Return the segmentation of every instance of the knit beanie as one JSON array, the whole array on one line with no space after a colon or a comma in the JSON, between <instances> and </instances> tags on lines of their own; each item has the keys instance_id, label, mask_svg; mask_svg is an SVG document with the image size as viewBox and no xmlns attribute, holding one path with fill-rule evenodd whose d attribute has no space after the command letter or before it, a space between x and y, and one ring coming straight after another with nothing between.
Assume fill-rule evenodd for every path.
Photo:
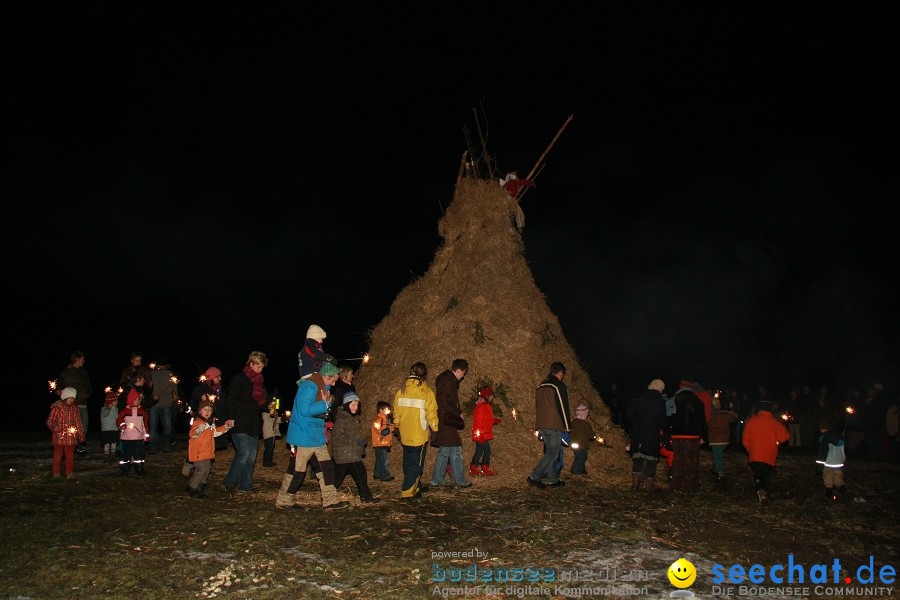
<instances>
[{"instance_id":1,"label":"knit beanie","mask_svg":"<svg viewBox=\"0 0 900 600\"><path fill-rule=\"evenodd\" d=\"M765 400L760 400L757 407L758 411L765 411L772 412L773 408L773 402Z\"/></svg>"},{"instance_id":2,"label":"knit beanie","mask_svg":"<svg viewBox=\"0 0 900 600\"><path fill-rule=\"evenodd\" d=\"M306 338L310 339L322 340L326 338L326 332L319 326L315 324L309 326L306 334Z\"/></svg>"},{"instance_id":3,"label":"knit beanie","mask_svg":"<svg viewBox=\"0 0 900 600\"><path fill-rule=\"evenodd\" d=\"M338 367L333 364L329 362L325 362L322 366L318 371L321 376L328 376L339 375L340 371Z\"/></svg>"},{"instance_id":4,"label":"knit beanie","mask_svg":"<svg viewBox=\"0 0 900 600\"><path fill-rule=\"evenodd\" d=\"M60 399L64 400L68 398L76 398L77 392L75 388L71 387L66 387L61 390L60 395Z\"/></svg>"},{"instance_id":5,"label":"knit beanie","mask_svg":"<svg viewBox=\"0 0 900 600\"><path fill-rule=\"evenodd\" d=\"M127 407L131 408L135 406L136 402L142 399L141 394L134 389L132 389L128 392L127 399Z\"/></svg>"},{"instance_id":6,"label":"knit beanie","mask_svg":"<svg viewBox=\"0 0 900 600\"><path fill-rule=\"evenodd\" d=\"M201 401L198 408L198 412L202 411L203 408L209 407L214 409L216 407L215 406L213 402L207 399L203 400L201 400Z\"/></svg>"},{"instance_id":7,"label":"knit beanie","mask_svg":"<svg viewBox=\"0 0 900 600\"><path fill-rule=\"evenodd\" d=\"M348 391L343 394L342 405L346 405L354 401L360 402L360 400L357 394L352 391Z\"/></svg>"},{"instance_id":8,"label":"knit beanie","mask_svg":"<svg viewBox=\"0 0 900 600\"><path fill-rule=\"evenodd\" d=\"M211 365L205 372L205 376L208 381L210 381L216 377L222 376L222 372L217 368Z\"/></svg>"},{"instance_id":9,"label":"knit beanie","mask_svg":"<svg viewBox=\"0 0 900 600\"><path fill-rule=\"evenodd\" d=\"M589 411L588 407L584 404L579 404L575 411L575 416L579 419L586 420L588 416Z\"/></svg>"},{"instance_id":10,"label":"knit beanie","mask_svg":"<svg viewBox=\"0 0 900 600\"><path fill-rule=\"evenodd\" d=\"M486 399L490 398L493 394L493 390L492 387L488 386L484 388L479 392L479 396L480 396Z\"/></svg>"}]
</instances>

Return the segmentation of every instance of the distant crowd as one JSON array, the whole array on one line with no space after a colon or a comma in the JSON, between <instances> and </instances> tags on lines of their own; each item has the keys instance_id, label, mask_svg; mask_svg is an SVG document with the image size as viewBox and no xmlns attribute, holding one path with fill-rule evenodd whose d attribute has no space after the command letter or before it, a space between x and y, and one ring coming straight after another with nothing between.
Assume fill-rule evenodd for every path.
<instances>
[{"instance_id":1,"label":"distant crowd","mask_svg":"<svg viewBox=\"0 0 900 600\"><path fill-rule=\"evenodd\" d=\"M396 391L392 402L379 401L365 420L351 365L339 363L324 351L325 330L311 324L298 358L299 377L293 402L283 404L277 390L267 390L262 373L269 360L263 352L251 351L243 368L224 386L222 370L209 365L187 398L164 356L145 366L142 352L133 352L116 389L105 389L100 418L102 452L114 456L121 474L144 474L147 453L172 451L174 425L182 419L188 426L188 442L181 474L189 478L185 493L203 499L217 452L233 446L234 454L223 484L228 492L253 493L257 456L262 442L262 467L273 467L277 439L284 438L290 458L274 505L287 511L299 507L296 494L309 471L319 484L323 509L334 510L349 506L336 492L349 474L362 502L378 502L369 486L369 474L364 462L368 447L375 451L372 480L393 481L387 457L396 440L402 453L401 501L417 499L431 487L469 488L474 477L493 477L491 440L502 420L494 416L495 391L491 385L480 386L469 425L463 413L458 389L469 368L467 359L457 358L429 384L427 365L417 361ZM746 449L760 502L767 502L770 479L781 446L814 449L827 499L846 498L842 474L846 457L898 461L897 400L879 383L872 384L863 395L852 389L838 402L826 387L796 386L783 398L772 399L763 385L753 395L735 390L708 391L691 377L684 377L670 396L662 379L654 379L639 395L623 394L614 383L602 393L614 423L625 431L632 460L632 488L636 493L657 491L657 464L665 462L670 489L693 491L699 487L699 451L706 446L712 451L714 475L725 478L724 452L729 445ZM541 457L526 478L527 485L542 489L563 487L564 448L574 453L570 474L586 476L589 448L601 439L594 431L584 402L570 410L564 363L553 362L545 379L535 387L535 435L545 446ZM76 351L51 387L60 398L52 404L47 421L53 447L52 477L74 478L74 456L86 452L86 434L89 421L88 400L94 395L83 352ZM475 448L466 471L462 451L462 431L468 427ZM429 483L421 481L429 446L438 449Z\"/></svg>"}]
</instances>

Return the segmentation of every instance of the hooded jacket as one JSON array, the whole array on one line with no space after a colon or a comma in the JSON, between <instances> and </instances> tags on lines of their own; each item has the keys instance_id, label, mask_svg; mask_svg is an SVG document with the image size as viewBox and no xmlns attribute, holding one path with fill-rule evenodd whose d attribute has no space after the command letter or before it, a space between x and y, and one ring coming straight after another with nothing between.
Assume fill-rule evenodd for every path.
<instances>
[{"instance_id":1,"label":"hooded jacket","mask_svg":"<svg viewBox=\"0 0 900 600\"><path fill-rule=\"evenodd\" d=\"M395 432L399 432L401 444L407 446L421 446L429 441L429 431L438 431L438 411L435 395L425 380L419 380L414 377L408 377L403 387L395 393L393 409L395 426Z\"/></svg>"},{"instance_id":2,"label":"hooded jacket","mask_svg":"<svg viewBox=\"0 0 900 600\"><path fill-rule=\"evenodd\" d=\"M767 410L761 410L746 421L742 437L742 443L749 454L749 462L761 462L775 467L779 448L779 444L789 440L789 434L786 427Z\"/></svg>"}]
</instances>

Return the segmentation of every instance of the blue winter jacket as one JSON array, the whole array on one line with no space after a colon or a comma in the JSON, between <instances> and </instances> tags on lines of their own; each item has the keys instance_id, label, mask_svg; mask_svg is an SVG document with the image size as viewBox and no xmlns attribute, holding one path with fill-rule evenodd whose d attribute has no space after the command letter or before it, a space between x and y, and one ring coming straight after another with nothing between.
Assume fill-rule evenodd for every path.
<instances>
[{"instance_id":1,"label":"blue winter jacket","mask_svg":"<svg viewBox=\"0 0 900 600\"><path fill-rule=\"evenodd\" d=\"M287 443L301 447L317 447L326 445L324 416L331 403L325 400L325 392L329 389L318 374L314 374L310 377L300 381L294 401L286 438Z\"/></svg>"}]
</instances>

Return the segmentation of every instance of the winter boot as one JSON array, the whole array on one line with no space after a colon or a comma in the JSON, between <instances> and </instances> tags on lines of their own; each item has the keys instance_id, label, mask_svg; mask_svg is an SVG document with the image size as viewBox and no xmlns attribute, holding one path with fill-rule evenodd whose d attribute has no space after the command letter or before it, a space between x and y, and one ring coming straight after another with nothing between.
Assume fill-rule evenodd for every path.
<instances>
[{"instance_id":1,"label":"winter boot","mask_svg":"<svg viewBox=\"0 0 900 600\"><path fill-rule=\"evenodd\" d=\"M103 448L105 456L106 455L108 455L110 451L110 444L106 443L108 444L104 444Z\"/></svg>"},{"instance_id":2,"label":"winter boot","mask_svg":"<svg viewBox=\"0 0 900 600\"><path fill-rule=\"evenodd\" d=\"M120 464L121 475L125 476L129 474L131 468L131 464L129 463L123 463L125 464Z\"/></svg>"},{"instance_id":3,"label":"winter boot","mask_svg":"<svg viewBox=\"0 0 900 600\"><path fill-rule=\"evenodd\" d=\"M497 474L496 472L492 470L488 464L485 464L481 466L481 475L486 476L496 476Z\"/></svg>"},{"instance_id":4,"label":"winter boot","mask_svg":"<svg viewBox=\"0 0 900 600\"><path fill-rule=\"evenodd\" d=\"M144 475L144 468L143 464L139 464L141 465L136 466L135 471L136 469L136 473L139 477Z\"/></svg>"},{"instance_id":5,"label":"winter boot","mask_svg":"<svg viewBox=\"0 0 900 600\"><path fill-rule=\"evenodd\" d=\"M644 487L644 491L649 492L655 492L660 489L656 486L655 478L647 478L643 480Z\"/></svg>"},{"instance_id":6,"label":"winter boot","mask_svg":"<svg viewBox=\"0 0 900 600\"><path fill-rule=\"evenodd\" d=\"M479 465L474 464L470 464L470 476L479 476L483 474L482 470L479 466Z\"/></svg>"},{"instance_id":7,"label":"winter boot","mask_svg":"<svg viewBox=\"0 0 900 600\"><path fill-rule=\"evenodd\" d=\"M641 487L642 481L641 474L637 473L632 473L632 480L631 491L639 491Z\"/></svg>"}]
</instances>

